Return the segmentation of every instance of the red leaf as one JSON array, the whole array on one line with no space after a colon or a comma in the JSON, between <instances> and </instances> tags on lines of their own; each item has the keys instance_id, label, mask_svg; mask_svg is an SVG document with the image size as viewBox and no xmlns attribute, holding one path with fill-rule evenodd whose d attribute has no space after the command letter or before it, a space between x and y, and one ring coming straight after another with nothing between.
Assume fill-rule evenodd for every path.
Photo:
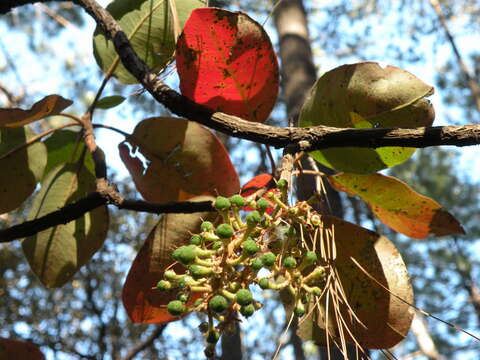
<instances>
[{"instance_id":1,"label":"red leaf","mask_svg":"<svg viewBox=\"0 0 480 360\"><path fill-rule=\"evenodd\" d=\"M264 122L268 117L276 100L279 85L278 64L272 45L264 29L247 15L240 12L232 12L215 8L201 8L193 11L177 43L176 58L177 69L180 77L180 87L182 94L196 102L204 105L215 111L220 111L235 115L251 121Z\"/></svg>"},{"instance_id":2,"label":"red leaf","mask_svg":"<svg viewBox=\"0 0 480 360\"><path fill-rule=\"evenodd\" d=\"M276 187L276 182L271 174L261 174L256 176L249 181L245 184L243 186L240 193L243 197L247 197L257 192L257 191L261 191L263 196L272 206L272 207L267 208L266 212L270 214L272 212L275 205L272 201L265 196L267 192L271 190L274 192L278 192L278 189ZM244 211L250 211L254 209L248 207L244 207Z\"/></svg>"},{"instance_id":3,"label":"red leaf","mask_svg":"<svg viewBox=\"0 0 480 360\"><path fill-rule=\"evenodd\" d=\"M46 359L37 346L33 344L28 342L12 340L3 338L0 338L0 359L9 359L13 360L17 359L40 360Z\"/></svg>"}]
</instances>

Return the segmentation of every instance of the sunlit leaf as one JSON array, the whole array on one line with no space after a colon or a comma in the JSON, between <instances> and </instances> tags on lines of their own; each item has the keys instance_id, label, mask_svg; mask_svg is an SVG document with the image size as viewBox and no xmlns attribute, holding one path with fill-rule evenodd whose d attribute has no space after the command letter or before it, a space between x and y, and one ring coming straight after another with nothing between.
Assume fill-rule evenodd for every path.
<instances>
[{"instance_id":1,"label":"sunlit leaf","mask_svg":"<svg viewBox=\"0 0 480 360\"><path fill-rule=\"evenodd\" d=\"M150 233L143 246L137 255L132 265L124 285L122 297L124 305L129 316L133 322L148 323L162 323L179 319L167 313L166 306L168 302L176 298L177 291L173 290L168 292L160 291L155 288L158 281L162 279L164 270L174 262L171 258L171 254L174 249L188 243L192 232L198 232L202 219L213 220L217 213L202 212L193 214L169 214L162 216L158 224ZM192 199L192 201L198 201L213 200L213 198L204 196ZM175 265L174 268L177 273L181 273L185 271L183 266Z\"/></svg>"},{"instance_id":2,"label":"sunlit leaf","mask_svg":"<svg viewBox=\"0 0 480 360\"><path fill-rule=\"evenodd\" d=\"M416 192L403 182L393 177L378 174L362 175L344 173L329 177L330 182L339 190L358 196L368 203L375 215L385 224L393 229L410 237L419 239L426 237L430 234L440 236L459 234L464 234L464 230L458 221L437 202Z\"/></svg>"},{"instance_id":3,"label":"sunlit leaf","mask_svg":"<svg viewBox=\"0 0 480 360\"><path fill-rule=\"evenodd\" d=\"M75 163L79 160L81 156L84 156L84 167L93 175L95 175L95 165L91 153L86 150L84 154L85 146L82 133L68 130L62 130L56 132L43 142L47 148L47 162L44 173L44 176L60 164L71 163Z\"/></svg>"},{"instance_id":4,"label":"sunlit leaf","mask_svg":"<svg viewBox=\"0 0 480 360\"><path fill-rule=\"evenodd\" d=\"M102 245L106 236L109 223L108 212L106 206L102 206L64 225L58 225L27 238L22 243L23 250L32 270L46 287L60 287L72 278L79 268L85 264ZM38 218L61 208L84 197L95 190L95 177L82 166L75 164L64 164L56 167L44 178L40 191L35 197L29 215L29 220Z\"/></svg>"},{"instance_id":5,"label":"sunlit leaf","mask_svg":"<svg viewBox=\"0 0 480 360\"><path fill-rule=\"evenodd\" d=\"M252 121L263 122L267 119L277 98L279 80L277 60L268 36L262 26L241 12L232 12L215 8L203 8L193 11L177 44L177 55L176 62L180 80L180 89L185 96L216 111L220 111Z\"/></svg>"},{"instance_id":6,"label":"sunlit leaf","mask_svg":"<svg viewBox=\"0 0 480 360\"><path fill-rule=\"evenodd\" d=\"M96 108L101 109L109 109L117 106L124 102L126 99L125 97L117 95L112 95L114 96L109 96L99 99L97 103L96 104Z\"/></svg>"},{"instance_id":7,"label":"sunlit leaf","mask_svg":"<svg viewBox=\"0 0 480 360\"><path fill-rule=\"evenodd\" d=\"M300 116L300 127L324 125L345 128L371 128L398 127L409 128L432 125L434 117L433 107L426 98L433 93L433 88L406 71L393 66L382 67L376 63L370 62L360 63L340 66L324 74L315 84L302 108ZM331 148L310 153L316 160L329 167L341 171L366 174L399 164L407 160L413 153L415 149L400 147L386 147L375 149L347 147L343 148Z\"/></svg>"},{"instance_id":8,"label":"sunlit leaf","mask_svg":"<svg viewBox=\"0 0 480 360\"><path fill-rule=\"evenodd\" d=\"M272 204L272 207L266 209L267 213L270 213L275 205L274 202L266 197L266 193L271 190L273 190L273 192L277 192L276 183L273 176L270 174L263 173L254 177L242 186L240 193L243 197L249 197L250 195L257 194L261 193L266 200ZM246 211L250 211L253 209L247 206L245 209Z\"/></svg>"},{"instance_id":9,"label":"sunlit leaf","mask_svg":"<svg viewBox=\"0 0 480 360\"><path fill-rule=\"evenodd\" d=\"M414 314L413 309L399 298L409 303L413 303L413 292L405 264L395 246L385 237L332 216L321 216L322 226L314 241L321 263L329 265L326 270L330 280L326 286L328 290L315 306L311 302L309 311L314 308L307 320L300 322L299 335L305 340L313 340L321 344L326 344L326 327L336 342L340 344L340 331L342 331L347 342L353 343L352 337L346 329L345 324L358 343L365 348L390 348L405 338L411 324ZM340 322L340 313L345 323ZM337 316L333 310L337 308Z\"/></svg>"},{"instance_id":10,"label":"sunlit leaf","mask_svg":"<svg viewBox=\"0 0 480 360\"><path fill-rule=\"evenodd\" d=\"M164 0L115 0L108 5L106 9L117 21L129 39L132 46L141 59L150 67L158 70L164 67L172 56L175 49L174 24L171 7L169 5L170 1ZM112 42L106 38L101 29L97 27L94 34L93 46L95 58L100 68L105 72L113 71L114 76L124 84L131 84L138 83L137 79L127 71L121 62ZM195 8L205 6L205 1L199 0L175 0L176 8L179 22L182 26Z\"/></svg>"},{"instance_id":11,"label":"sunlit leaf","mask_svg":"<svg viewBox=\"0 0 480 360\"><path fill-rule=\"evenodd\" d=\"M14 360L18 359L33 360L44 360L45 358L39 348L35 345L29 342L20 341L2 338L0 338L0 360Z\"/></svg>"},{"instance_id":12,"label":"sunlit leaf","mask_svg":"<svg viewBox=\"0 0 480 360\"><path fill-rule=\"evenodd\" d=\"M133 133L133 137L128 141L149 161L146 165L137 157L133 156L125 144L119 145L120 155L131 175L138 190L146 200L156 202L184 200L196 195L208 194L229 196L239 191L239 183L238 176L223 145L214 134L199 124L178 118L151 118L142 121L137 125Z\"/></svg>"},{"instance_id":13,"label":"sunlit leaf","mask_svg":"<svg viewBox=\"0 0 480 360\"><path fill-rule=\"evenodd\" d=\"M0 214L13 210L20 206L33 192L37 183L41 179L47 160L47 152L44 144L37 142L14 152L9 152L32 138L34 134L26 127L21 127L17 128L0 128Z\"/></svg>"},{"instance_id":14,"label":"sunlit leaf","mask_svg":"<svg viewBox=\"0 0 480 360\"><path fill-rule=\"evenodd\" d=\"M27 110L16 108L4 109L0 109L0 126L11 127L19 127L43 118L61 113L62 111L73 103L71 100L66 99L59 95L49 95L34 104L31 109Z\"/></svg>"}]
</instances>

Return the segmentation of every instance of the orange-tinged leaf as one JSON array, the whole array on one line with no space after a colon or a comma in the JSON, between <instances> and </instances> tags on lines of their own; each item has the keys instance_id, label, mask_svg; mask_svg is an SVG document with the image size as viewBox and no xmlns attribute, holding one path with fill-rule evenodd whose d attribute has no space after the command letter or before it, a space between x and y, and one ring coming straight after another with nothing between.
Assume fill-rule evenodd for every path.
<instances>
[{"instance_id":1,"label":"orange-tinged leaf","mask_svg":"<svg viewBox=\"0 0 480 360\"><path fill-rule=\"evenodd\" d=\"M352 337L345 329L345 323L352 335L363 348L390 348L405 338L414 316L414 311L407 303L413 304L413 291L405 264L393 243L383 236L335 217L320 215L322 226L312 242L316 244L316 250L321 263L327 264L326 271L329 281L326 287L328 291L320 299L310 317L300 322L299 335L304 339L312 339L321 344L326 344L326 327L334 339L340 344L340 330L344 333L346 342L354 343ZM338 320L341 313L344 323ZM334 308L339 310L335 316Z\"/></svg>"},{"instance_id":2,"label":"orange-tinged leaf","mask_svg":"<svg viewBox=\"0 0 480 360\"><path fill-rule=\"evenodd\" d=\"M134 150L138 150L148 161L146 167L140 159L131 154L128 148L124 143L119 145L120 156L132 176L138 190L146 200L154 202L161 202L185 200L194 196L206 194L229 196L238 192L240 186L238 176L225 148L218 138L211 132L199 124L178 118L150 118L140 122L136 127L132 137L129 141Z\"/></svg>"},{"instance_id":3,"label":"orange-tinged leaf","mask_svg":"<svg viewBox=\"0 0 480 360\"><path fill-rule=\"evenodd\" d=\"M169 314L166 308L167 303L176 298L177 291L160 291L155 288L158 281L162 279L164 270L175 262L171 258L171 254L174 249L188 243L192 232L198 232L202 219L214 220L216 213L203 212L192 214L169 214L162 216L156 227L152 230L133 263L131 267L124 286L122 295L123 303L129 316L133 322L144 323L162 323L180 319ZM186 272L184 267L178 264L172 268L179 274ZM191 199L195 201L213 200L213 198L204 196ZM193 301L200 295L195 293L189 301Z\"/></svg>"},{"instance_id":4,"label":"orange-tinged leaf","mask_svg":"<svg viewBox=\"0 0 480 360\"><path fill-rule=\"evenodd\" d=\"M247 15L240 12L231 12L216 8L201 8L193 11L177 43L176 58L177 69L180 77L180 88L182 93L194 101L215 110L238 116L251 121L264 122L268 117L276 100L279 85L278 64L272 45L264 29Z\"/></svg>"},{"instance_id":5,"label":"orange-tinged leaf","mask_svg":"<svg viewBox=\"0 0 480 360\"><path fill-rule=\"evenodd\" d=\"M246 197L258 191L263 189L266 191L276 188L276 184L272 175L264 173L256 176L243 185L241 189L241 196Z\"/></svg>"},{"instance_id":6,"label":"orange-tinged leaf","mask_svg":"<svg viewBox=\"0 0 480 360\"><path fill-rule=\"evenodd\" d=\"M73 103L71 100L66 99L59 95L49 95L34 104L31 109L25 110L17 108L5 109L0 109L0 126L11 127L19 127L44 118L48 116L57 115Z\"/></svg>"},{"instance_id":7,"label":"orange-tinged leaf","mask_svg":"<svg viewBox=\"0 0 480 360\"><path fill-rule=\"evenodd\" d=\"M329 177L330 182L339 190L358 196L368 203L373 212L382 222L396 231L416 239L426 238L429 234L440 236L459 234L465 234L464 230L458 221L438 203L432 199L417 193L406 184L398 179L380 174L362 175L343 173Z\"/></svg>"},{"instance_id":8,"label":"orange-tinged leaf","mask_svg":"<svg viewBox=\"0 0 480 360\"><path fill-rule=\"evenodd\" d=\"M46 358L44 356L37 346L29 342L20 341L3 338L0 338L0 359L5 360L25 359L32 360L43 360Z\"/></svg>"}]
</instances>

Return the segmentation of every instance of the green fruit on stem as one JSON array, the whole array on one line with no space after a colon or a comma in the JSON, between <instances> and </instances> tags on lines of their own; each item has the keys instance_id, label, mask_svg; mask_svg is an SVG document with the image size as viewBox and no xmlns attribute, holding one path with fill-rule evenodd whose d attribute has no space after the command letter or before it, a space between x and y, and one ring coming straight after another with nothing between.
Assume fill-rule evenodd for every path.
<instances>
[{"instance_id":1,"label":"green fruit on stem","mask_svg":"<svg viewBox=\"0 0 480 360\"><path fill-rule=\"evenodd\" d=\"M257 258L253 259L250 265L252 269L256 271L260 270L263 266L263 263L261 259L260 258Z\"/></svg>"},{"instance_id":2,"label":"green fruit on stem","mask_svg":"<svg viewBox=\"0 0 480 360\"><path fill-rule=\"evenodd\" d=\"M203 238L199 235L193 235L190 239L190 244L195 245L201 245L202 239Z\"/></svg>"},{"instance_id":3,"label":"green fruit on stem","mask_svg":"<svg viewBox=\"0 0 480 360\"><path fill-rule=\"evenodd\" d=\"M213 269L209 267L194 264L189 266L188 265L188 269L193 278L201 278L212 274L213 273Z\"/></svg>"},{"instance_id":4,"label":"green fruit on stem","mask_svg":"<svg viewBox=\"0 0 480 360\"><path fill-rule=\"evenodd\" d=\"M258 252L259 248L256 242L251 238L247 238L242 244L243 251L248 255L250 256L255 254Z\"/></svg>"},{"instance_id":5,"label":"green fruit on stem","mask_svg":"<svg viewBox=\"0 0 480 360\"><path fill-rule=\"evenodd\" d=\"M210 231L214 229L214 228L213 224L209 221L206 221L202 222L202 223L200 227L202 231Z\"/></svg>"},{"instance_id":6,"label":"green fruit on stem","mask_svg":"<svg viewBox=\"0 0 480 360\"><path fill-rule=\"evenodd\" d=\"M234 235L234 231L232 227L228 224L222 224L218 226L216 230L216 235L220 237L222 239L226 239L230 238Z\"/></svg>"},{"instance_id":7,"label":"green fruit on stem","mask_svg":"<svg viewBox=\"0 0 480 360\"><path fill-rule=\"evenodd\" d=\"M167 306L167 310L170 314L174 316L178 316L184 313L186 309L186 307L184 303L182 301L178 300L173 300L175 301L170 301Z\"/></svg>"},{"instance_id":8,"label":"green fruit on stem","mask_svg":"<svg viewBox=\"0 0 480 360\"><path fill-rule=\"evenodd\" d=\"M208 322L204 322L200 323L198 327L200 332L205 334L206 333L207 333L209 329L209 325Z\"/></svg>"},{"instance_id":9,"label":"green fruit on stem","mask_svg":"<svg viewBox=\"0 0 480 360\"><path fill-rule=\"evenodd\" d=\"M251 292L247 289L240 289L236 294L235 298L237 303L241 305L249 305L253 300L253 296Z\"/></svg>"},{"instance_id":10,"label":"green fruit on stem","mask_svg":"<svg viewBox=\"0 0 480 360\"><path fill-rule=\"evenodd\" d=\"M215 201L214 204L214 206L217 210L224 211L229 209L231 205L229 199L226 199L228 198L222 196L218 196Z\"/></svg>"},{"instance_id":11,"label":"green fruit on stem","mask_svg":"<svg viewBox=\"0 0 480 360\"><path fill-rule=\"evenodd\" d=\"M216 344L218 341L220 337L220 333L216 330L210 330L207 335L206 340L208 343L212 344Z\"/></svg>"},{"instance_id":12,"label":"green fruit on stem","mask_svg":"<svg viewBox=\"0 0 480 360\"><path fill-rule=\"evenodd\" d=\"M164 273L164 278L168 279L169 280L174 280L178 279L179 275L178 276L174 270L166 270Z\"/></svg>"},{"instance_id":13,"label":"green fruit on stem","mask_svg":"<svg viewBox=\"0 0 480 360\"><path fill-rule=\"evenodd\" d=\"M304 305L303 305L300 301L294 309L294 312L295 316L300 317L304 316L306 312Z\"/></svg>"},{"instance_id":14,"label":"green fruit on stem","mask_svg":"<svg viewBox=\"0 0 480 360\"><path fill-rule=\"evenodd\" d=\"M260 213L264 213L268 208L272 206L269 202L269 201L264 198L262 198L258 200L256 204L257 208L257 209Z\"/></svg>"},{"instance_id":15,"label":"green fruit on stem","mask_svg":"<svg viewBox=\"0 0 480 360\"><path fill-rule=\"evenodd\" d=\"M211 298L208 305L211 310L217 313L221 313L227 309L229 304L226 298L220 295L216 295Z\"/></svg>"},{"instance_id":16,"label":"green fruit on stem","mask_svg":"<svg viewBox=\"0 0 480 360\"><path fill-rule=\"evenodd\" d=\"M185 303L188 301L189 297L189 295L184 293L180 293L177 295L177 299L182 302Z\"/></svg>"},{"instance_id":17,"label":"green fruit on stem","mask_svg":"<svg viewBox=\"0 0 480 360\"><path fill-rule=\"evenodd\" d=\"M259 212L257 211L251 211L246 217L247 224L251 225L255 225L261 221L261 216Z\"/></svg>"},{"instance_id":18,"label":"green fruit on stem","mask_svg":"<svg viewBox=\"0 0 480 360\"><path fill-rule=\"evenodd\" d=\"M312 251L308 251L305 255L305 261L309 264L313 264L317 262L318 258L316 252Z\"/></svg>"},{"instance_id":19,"label":"green fruit on stem","mask_svg":"<svg viewBox=\"0 0 480 360\"><path fill-rule=\"evenodd\" d=\"M240 208L240 207L244 207L246 203L245 199L241 196L241 195L237 194L230 197L230 203Z\"/></svg>"},{"instance_id":20,"label":"green fruit on stem","mask_svg":"<svg viewBox=\"0 0 480 360\"><path fill-rule=\"evenodd\" d=\"M221 241L217 241L213 243L212 248L213 250L217 250L223 246L223 242Z\"/></svg>"},{"instance_id":21,"label":"green fruit on stem","mask_svg":"<svg viewBox=\"0 0 480 360\"><path fill-rule=\"evenodd\" d=\"M260 287L261 288L265 290L265 289L269 289L270 285L269 287L269 279L267 278L261 278L258 282L258 284Z\"/></svg>"},{"instance_id":22,"label":"green fruit on stem","mask_svg":"<svg viewBox=\"0 0 480 360\"><path fill-rule=\"evenodd\" d=\"M156 288L162 291L170 290L172 287L172 286L171 282L165 280L161 280L157 283Z\"/></svg>"},{"instance_id":23,"label":"green fruit on stem","mask_svg":"<svg viewBox=\"0 0 480 360\"><path fill-rule=\"evenodd\" d=\"M240 312L243 316L248 317L252 316L255 311L255 307L251 304L248 305L242 306L241 305Z\"/></svg>"},{"instance_id":24,"label":"green fruit on stem","mask_svg":"<svg viewBox=\"0 0 480 360\"><path fill-rule=\"evenodd\" d=\"M284 188L285 188L288 186L288 182L285 179L281 179L277 181L277 187L281 189Z\"/></svg>"},{"instance_id":25,"label":"green fruit on stem","mask_svg":"<svg viewBox=\"0 0 480 360\"><path fill-rule=\"evenodd\" d=\"M293 257L286 257L283 261L283 266L288 269L292 269L296 268L297 264L297 262L295 258Z\"/></svg>"},{"instance_id":26,"label":"green fruit on stem","mask_svg":"<svg viewBox=\"0 0 480 360\"><path fill-rule=\"evenodd\" d=\"M194 245L190 245L186 246L183 246L175 250L172 254L172 258L177 261L178 261L183 264L187 264L191 263L195 260L196 256L196 246Z\"/></svg>"},{"instance_id":27,"label":"green fruit on stem","mask_svg":"<svg viewBox=\"0 0 480 360\"><path fill-rule=\"evenodd\" d=\"M261 258L263 265L267 267L270 267L274 265L276 260L276 255L270 252L264 254Z\"/></svg>"}]
</instances>

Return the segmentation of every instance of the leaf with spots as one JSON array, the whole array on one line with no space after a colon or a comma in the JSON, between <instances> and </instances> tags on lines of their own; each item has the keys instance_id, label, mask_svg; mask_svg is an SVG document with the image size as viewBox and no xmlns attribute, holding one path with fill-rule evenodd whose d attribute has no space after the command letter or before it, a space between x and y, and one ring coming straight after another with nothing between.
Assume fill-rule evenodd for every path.
<instances>
[{"instance_id":1,"label":"leaf with spots","mask_svg":"<svg viewBox=\"0 0 480 360\"><path fill-rule=\"evenodd\" d=\"M49 95L34 104L31 109L27 110L16 108L0 109L0 127L19 127L44 118L50 116L57 115L73 103L71 100L66 99L59 95Z\"/></svg>"},{"instance_id":2,"label":"leaf with spots","mask_svg":"<svg viewBox=\"0 0 480 360\"><path fill-rule=\"evenodd\" d=\"M459 222L437 202L416 192L403 182L393 177L378 174L362 175L344 173L328 177L334 187L349 194L358 196L367 202L376 216L385 224L396 231L413 238L420 239L432 235L441 236L466 233Z\"/></svg>"},{"instance_id":3,"label":"leaf with spots","mask_svg":"<svg viewBox=\"0 0 480 360\"><path fill-rule=\"evenodd\" d=\"M299 121L301 127L324 125L343 128L377 128L394 127L411 128L432 125L434 117L434 111L432 106L426 98L433 93L433 88L405 70L392 66L382 67L378 64L373 62L365 62L355 64L343 65L328 72L318 79L312 88L309 95L302 108ZM369 174L385 168L397 165L410 158L415 149L402 147L384 147L376 149L349 147L342 147L314 151L310 153L313 158L324 165L336 170L354 173Z\"/></svg>"},{"instance_id":4,"label":"leaf with spots","mask_svg":"<svg viewBox=\"0 0 480 360\"><path fill-rule=\"evenodd\" d=\"M392 242L376 233L332 216L320 215L322 225L317 231L304 235L307 242L314 246L321 263L325 265L327 281L323 295L319 300L309 304L308 316L300 322L298 332L303 340L313 340L321 345L326 345L327 328L329 336L340 344L341 332L346 342L354 343L353 337L363 348L390 348L404 339L410 327L415 312L407 303L413 304L413 291L406 267L400 254ZM287 298L283 296L287 309L291 311L292 306Z\"/></svg>"},{"instance_id":5,"label":"leaf with spots","mask_svg":"<svg viewBox=\"0 0 480 360\"><path fill-rule=\"evenodd\" d=\"M155 288L158 281L162 279L164 270L175 262L170 258L173 250L188 243L192 232L198 232L203 219L213 221L216 213L201 212L193 214L169 214L162 216L158 224L150 233L135 259L130 269L123 289L122 298L127 313L133 322L142 323L162 323L180 319L169 314L166 308L168 302L175 299L178 291L174 289L170 291L160 291ZM191 200L195 201L215 200L213 197L201 196ZM185 272L185 267L176 264L173 268L179 274Z\"/></svg>"},{"instance_id":6,"label":"leaf with spots","mask_svg":"<svg viewBox=\"0 0 480 360\"><path fill-rule=\"evenodd\" d=\"M14 128L0 128L0 214L16 209L33 193L38 182L42 177L47 161L47 152L44 144L39 142L34 143L28 146L23 146L34 137L33 132L27 127L18 127Z\"/></svg>"},{"instance_id":7,"label":"leaf with spots","mask_svg":"<svg viewBox=\"0 0 480 360\"><path fill-rule=\"evenodd\" d=\"M13 360L17 359L34 360L44 360L45 358L39 348L33 343L3 338L0 338L0 359L5 360L9 359Z\"/></svg>"},{"instance_id":8,"label":"leaf with spots","mask_svg":"<svg viewBox=\"0 0 480 360\"><path fill-rule=\"evenodd\" d=\"M90 211L73 221L47 229L25 239L22 243L23 250L32 270L43 284L48 288L60 287L70 280L74 275L95 253L102 245L106 237L109 223L108 211L106 206L101 206ZM42 181L41 188L35 197L28 218L32 220L43 216L85 197L95 190L95 177L80 164L61 164L52 170Z\"/></svg>"},{"instance_id":9,"label":"leaf with spots","mask_svg":"<svg viewBox=\"0 0 480 360\"><path fill-rule=\"evenodd\" d=\"M125 143L120 144L119 149L121 158L132 176L137 189L147 201L161 202L185 200L194 196L205 194L229 196L238 192L240 186L238 176L223 145L213 133L199 124L178 118L151 118L141 121L135 128L132 137L127 140L132 147L132 153ZM145 161L134 155L137 150L147 160Z\"/></svg>"},{"instance_id":10,"label":"leaf with spots","mask_svg":"<svg viewBox=\"0 0 480 360\"><path fill-rule=\"evenodd\" d=\"M231 12L216 8L203 8L194 10L185 25L184 30L177 43L176 62L180 80L180 88L183 95L198 103L202 104L215 111L219 111L234 115L250 121L262 122L266 121L277 98L279 83L278 63L270 40L262 27L248 16L240 12Z\"/></svg>"}]
</instances>

